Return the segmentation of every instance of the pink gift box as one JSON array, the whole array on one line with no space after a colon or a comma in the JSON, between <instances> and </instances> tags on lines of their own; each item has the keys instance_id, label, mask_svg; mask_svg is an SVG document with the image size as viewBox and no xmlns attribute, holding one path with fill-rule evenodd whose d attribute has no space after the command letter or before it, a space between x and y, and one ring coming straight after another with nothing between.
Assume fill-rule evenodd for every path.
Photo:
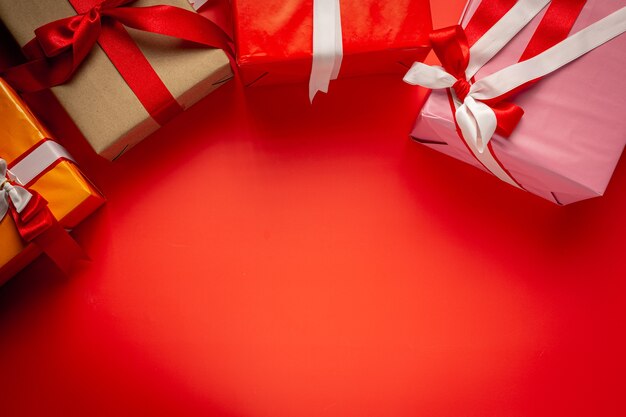
<instances>
[{"instance_id":1,"label":"pink gift box","mask_svg":"<svg viewBox=\"0 0 626 417\"><path fill-rule=\"evenodd\" d=\"M495 135L492 141L495 154L509 172L527 191L561 205L603 195L626 143L626 77L626 36L619 36L545 78L515 97L513 101L524 109L525 115L509 139ZM486 170L470 152L458 135L446 90L432 91L422 108L411 135L418 142L482 169ZM546 11L540 14L493 59L476 74L476 81L517 62ZM605 17L626 5L626 0L588 0L572 30L572 34ZM482 0L470 0L462 21L464 27Z\"/></svg>"}]
</instances>

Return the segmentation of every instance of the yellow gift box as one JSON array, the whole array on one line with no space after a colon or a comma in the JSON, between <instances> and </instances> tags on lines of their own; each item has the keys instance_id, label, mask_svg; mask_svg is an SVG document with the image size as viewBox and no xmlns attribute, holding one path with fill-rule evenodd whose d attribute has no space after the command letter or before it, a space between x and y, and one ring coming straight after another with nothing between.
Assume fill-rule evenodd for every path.
<instances>
[{"instance_id":1,"label":"yellow gift box","mask_svg":"<svg viewBox=\"0 0 626 417\"><path fill-rule=\"evenodd\" d=\"M14 166L36 164L40 160L50 160L41 166L28 166L29 170L37 174L25 181L18 177L25 187L38 192L47 200L49 209L62 226L68 229L73 228L104 203L104 198L96 188L85 178L76 165L64 151L57 156L42 158L33 158L34 154L44 154L52 148L62 149L59 145L52 141L50 133L39 123L20 98L4 81L0 78L0 157L6 161L10 171ZM37 257L40 253L36 246L23 241L10 215L6 215L0 222L0 285Z\"/></svg>"}]
</instances>

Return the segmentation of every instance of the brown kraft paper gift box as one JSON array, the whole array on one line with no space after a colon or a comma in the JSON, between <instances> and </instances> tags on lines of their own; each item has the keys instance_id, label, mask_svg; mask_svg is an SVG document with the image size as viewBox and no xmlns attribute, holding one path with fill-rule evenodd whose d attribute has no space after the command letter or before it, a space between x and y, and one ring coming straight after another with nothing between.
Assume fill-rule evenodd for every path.
<instances>
[{"instance_id":1,"label":"brown kraft paper gift box","mask_svg":"<svg viewBox=\"0 0 626 417\"><path fill-rule=\"evenodd\" d=\"M128 149L159 128L158 124L152 119L102 49L97 44L68 83L52 88L52 92L97 153L109 159L114 159ZM188 108L232 77L229 59L222 50L195 46L181 40L126 28L166 86L183 108ZM21 46L33 39L35 29L52 21L75 15L75 11L67 0L0 0L0 18ZM135 7L159 5L169 5L194 11L186 0L139 0L129 5Z\"/></svg>"}]
</instances>

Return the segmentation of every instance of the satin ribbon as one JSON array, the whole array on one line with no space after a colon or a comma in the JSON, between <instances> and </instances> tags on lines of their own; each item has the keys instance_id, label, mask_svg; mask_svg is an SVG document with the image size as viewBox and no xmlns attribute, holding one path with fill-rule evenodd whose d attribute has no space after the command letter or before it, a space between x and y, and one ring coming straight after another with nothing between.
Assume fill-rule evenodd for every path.
<instances>
[{"instance_id":1,"label":"satin ribbon","mask_svg":"<svg viewBox=\"0 0 626 417\"><path fill-rule=\"evenodd\" d=\"M7 170L7 162L0 158L0 220L4 219L10 208L11 204L17 213L21 213L32 198L32 194L27 190L16 183L16 178L14 174Z\"/></svg>"},{"instance_id":2,"label":"satin ribbon","mask_svg":"<svg viewBox=\"0 0 626 417\"><path fill-rule=\"evenodd\" d=\"M173 37L210 47L223 49L232 56L232 40L223 30L207 19L192 12L172 6L123 7L136 0L69 0L78 15L51 22L35 30L35 38L23 48L30 62L7 70L4 76L15 89L24 92L38 91L65 83L70 79L97 42L109 57L129 86L154 120L162 125L183 110L164 84L126 30L124 26L144 31Z\"/></svg>"},{"instance_id":3,"label":"satin ribbon","mask_svg":"<svg viewBox=\"0 0 626 417\"><path fill-rule=\"evenodd\" d=\"M58 143L52 140L46 140L29 152L27 156L11 165L10 170L21 184L28 186L37 178L45 172L41 167L48 169L54 166L57 161L66 160L76 162L66 149Z\"/></svg>"},{"instance_id":4,"label":"satin ribbon","mask_svg":"<svg viewBox=\"0 0 626 417\"><path fill-rule=\"evenodd\" d=\"M88 259L83 251L56 219L48 207L47 201L36 191L25 187L23 182L14 172L8 170L6 161L0 158L0 221L9 213L13 219L19 234L25 242L34 244L44 253L64 272L68 274L77 259ZM52 152L49 157L43 157L43 161L55 158L49 165L38 165L42 159L42 154L59 148L45 144L52 141L46 141L15 166L22 172L28 174L38 170L35 176L39 175L58 160ZM32 167L37 164L38 169Z\"/></svg>"},{"instance_id":5,"label":"satin ribbon","mask_svg":"<svg viewBox=\"0 0 626 417\"><path fill-rule=\"evenodd\" d=\"M411 85L419 85L432 89L452 88L458 101L462 104L456 109L455 118L466 140L471 142L482 154L496 130L503 136L509 136L523 115L523 110L515 104L496 99L488 103L476 100L469 80L489 61L548 4L550 0L520 0L470 48L466 35L460 25L435 31L430 35L433 48L444 68L415 62L403 80Z\"/></svg>"},{"instance_id":6,"label":"satin ribbon","mask_svg":"<svg viewBox=\"0 0 626 417\"><path fill-rule=\"evenodd\" d=\"M340 69L343 57L343 40L340 7L340 0L313 0L313 57L312 66L309 84L309 96L311 103L318 91L327 93L330 81L337 79Z\"/></svg>"},{"instance_id":7,"label":"satin ribbon","mask_svg":"<svg viewBox=\"0 0 626 417\"><path fill-rule=\"evenodd\" d=\"M455 120L465 141L470 149L483 165L502 180L516 186L522 188L496 159L492 152L484 152L496 130L498 122L497 110L493 105L512 93L562 67L626 31L626 7L616 12L549 48L534 57L518 63L492 74L472 84L467 83L460 92L458 73L441 67L430 67L416 62L405 78L406 82L432 88L451 88L455 93ZM475 73L480 66L468 71L465 76ZM472 48L470 54L482 42L482 37ZM489 60L477 59L477 62ZM458 48L464 49L462 44ZM509 12L514 12L515 7Z\"/></svg>"},{"instance_id":8,"label":"satin ribbon","mask_svg":"<svg viewBox=\"0 0 626 417\"><path fill-rule=\"evenodd\" d=\"M204 17L208 19L219 27L228 35L229 39L233 39L233 31L234 33L232 12L233 7L230 0L189 0L192 8ZM235 46L231 45L233 50Z\"/></svg>"}]
</instances>

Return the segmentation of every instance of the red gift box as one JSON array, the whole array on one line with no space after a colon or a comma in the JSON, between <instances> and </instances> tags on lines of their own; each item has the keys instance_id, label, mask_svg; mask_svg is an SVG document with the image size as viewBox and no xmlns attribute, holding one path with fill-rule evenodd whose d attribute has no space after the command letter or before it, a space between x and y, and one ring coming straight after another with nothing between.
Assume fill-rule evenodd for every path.
<instances>
[{"instance_id":1,"label":"red gift box","mask_svg":"<svg viewBox=\"0 0 626 417\"><path fill-rule=\"evenodd\" d=\"M234 18L237 59L244 85L298 82L309 80L312 65L313 0L269 0L265 1L251 0L234 0ZM425 0L397 0L391 1L369 0L353 1L345 0L340 3L344 57L339 76L344 77L379 73L404 74L413 61L423 61L429 50L429 36L432 26L429 1Z\"/></svg>"}]
</instances>

